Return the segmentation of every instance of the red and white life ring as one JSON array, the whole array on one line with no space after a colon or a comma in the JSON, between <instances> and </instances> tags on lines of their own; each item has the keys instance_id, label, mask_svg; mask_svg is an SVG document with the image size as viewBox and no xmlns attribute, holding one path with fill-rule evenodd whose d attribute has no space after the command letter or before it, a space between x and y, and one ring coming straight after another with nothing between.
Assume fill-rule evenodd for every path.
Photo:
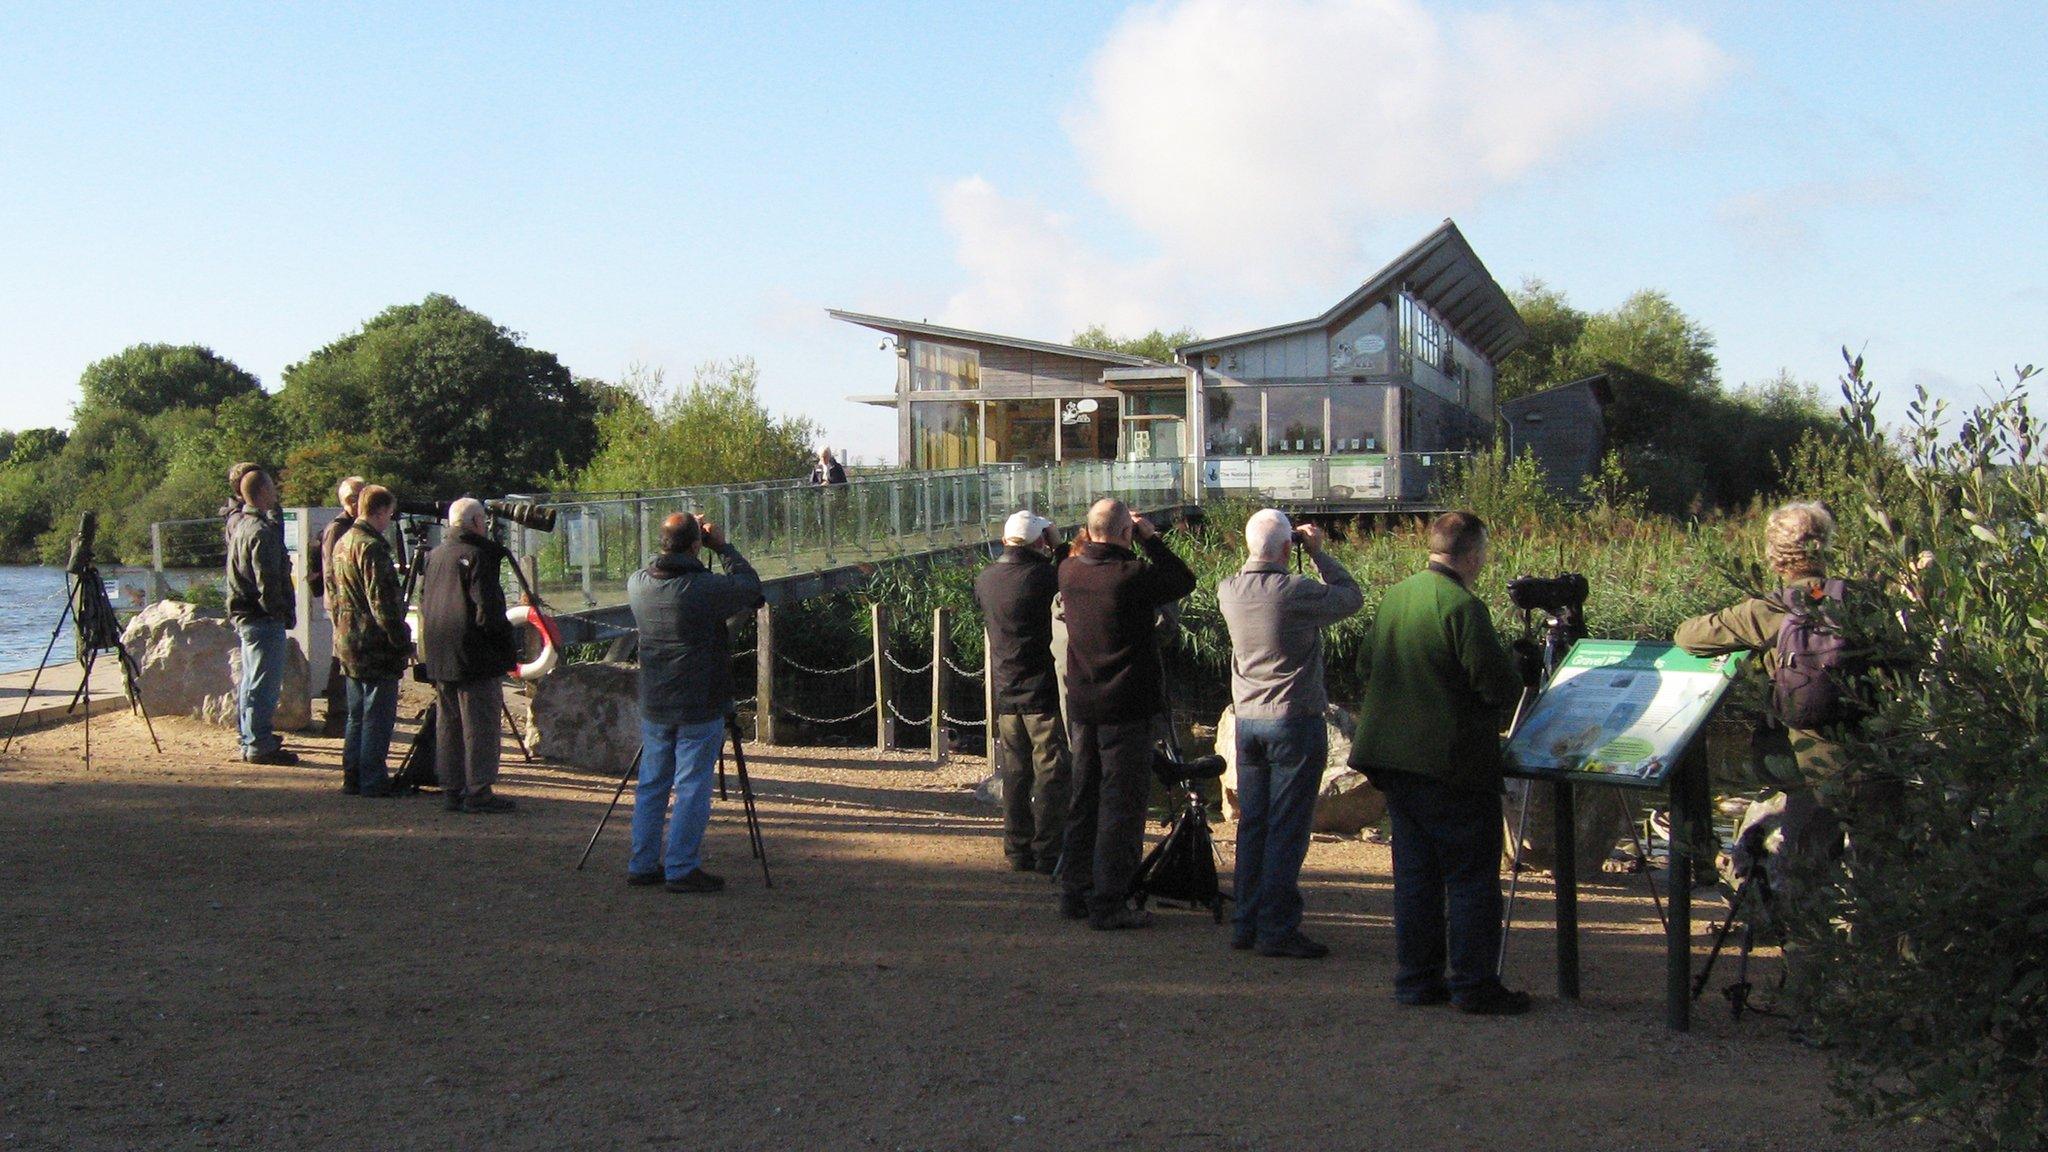
<instances>
[{"instance_id":1,"label":"red and white life ring","mask_svg":"<svg viewBox=\"0 0 2048 1152\"><path fill-rule=\"evenodd\" d=\"M514 628L530 625L539 634L542 644L541 650L533 660L520 664L514 674L521 680L536 680L546 675L556 667L560 658L557 635L552 624L542 612L522 603L508 608L507 618Z\"/></svg>"}]
</instances>

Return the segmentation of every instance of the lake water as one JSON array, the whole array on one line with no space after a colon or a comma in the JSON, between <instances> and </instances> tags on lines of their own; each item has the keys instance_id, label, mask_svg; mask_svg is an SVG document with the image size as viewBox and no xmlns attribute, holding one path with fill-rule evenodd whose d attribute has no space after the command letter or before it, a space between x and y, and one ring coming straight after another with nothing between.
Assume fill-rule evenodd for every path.
<instances>
[{"instance_id":1,"label":"lake water","mask_svg":"<svg viewBox=\"0 0 2048 1152\"><path fill-rule=\"evenodd\" d=\"M63 570L53 567L0 566L0 673L35 667L42 656L65 605L66 579ZM51 660L68 661L73 658L70 628L68 620Z\"/></svg>"}]
</instances>

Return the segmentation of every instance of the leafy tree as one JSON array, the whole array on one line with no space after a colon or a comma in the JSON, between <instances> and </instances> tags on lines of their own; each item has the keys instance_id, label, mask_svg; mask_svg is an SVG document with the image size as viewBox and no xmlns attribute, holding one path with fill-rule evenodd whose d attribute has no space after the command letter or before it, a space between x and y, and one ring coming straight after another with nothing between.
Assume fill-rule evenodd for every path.
<instances>
[{"instance_id":1,"label":"leafy tree","mask_svg":"<svg viewBox=\"0 0 2048 1152\"><path fill-rule=\"evenodd\" d=\"M573 475L572 488L583 491L625 491L798 477L808 474L813 445L823 428L805 416L774 416L758 398L758 369L751 356L699 365L688 389L669 389L660 370L632 369L623 385L605 399L610 409L598 419L600 447L588 466Z\"/></svg>"},{"instance_id":2,"label":"leafy tree","mask_svg":"<svg viewBox=\"0 0 2048 1152\"><path fill-rule=\"evenodd\" d=\"M54 428L35 428L7 434L10 438L10 450L0 462L11 466L26 467L55 456L62 451L70 435L65 430Z\"/></svg>"},{"instance_id":3,"label":"leafy tree","mask_svg":"<svg viewBox=\"0 0 2048 1152\"><path fill-rule=\"evenodd\" d=\"M1677 307L1663 292L1642 289L1629 297L1618 309L1588 316L1569 360L1574 365L1620 365L1643 375L1661 379L1693 394L1710 394L1720 389L1719 367L1711 333Z\"/></svg>"},{"instance_id":4,"label":"leafy tree","mask_svg":"<svg viewBox=\"0 0 2048 1152\"><path fill-rule=\"evenodd\" d=\"M1583 364L1576 349L1588 322L1587 314L1571 306L1563 293L1532 277L1510 296L1529 333L1528 341L1499 364L1495 383L1498 399L1506 401L1576 379L1587 373L1574 374Z\"/></svg>"},{"instance_id":5,"label":"leafy tree","mask_svg":"<svg viewBox=\"0 0 2048 1152\"><path fill-rule=\"evenodd\" d=\"M81 416L96 412L121 411L147 417L182 407L211 408L232 398L262 391L256 377L206 347L195 345L139 344L89 365L80 378L82 398L78 408Z\"/></svg>"},{"instance_id":6,"label":"leafy tree","mask_svg":"<svg viewBox=\"0 0 2048 1152\"><path fill-rule=\"evenodd\" d=\"M1077 347L1144 357L1165 364L1174 363L1176 349L1199 340L1200 336L1191 328L1184 327L1168 332L1156 328L1140 336L1130 337L1113 337L1102 324L1094 324L1076 333L1070 343Z\"/></svg>"},{"instance_id":7,"label":"leafy tree","mask_svg":"<svg viewBox=\"0 0 2048 1152\"><path fill-rule=\"evenodd\" d=\"M338 475L320 477L317 489L350 472L378 473L405 492L421 496L486 495L533 489L547 476L585 466L597 444L597 399L551 353L526 346L520 335L438 293L416 304L394 306L285 371L279 401L301 445L344 446L363 452L361 463L334 461ZM294 481L295 494L309 485Z\"/></svg>"}]
</instances>

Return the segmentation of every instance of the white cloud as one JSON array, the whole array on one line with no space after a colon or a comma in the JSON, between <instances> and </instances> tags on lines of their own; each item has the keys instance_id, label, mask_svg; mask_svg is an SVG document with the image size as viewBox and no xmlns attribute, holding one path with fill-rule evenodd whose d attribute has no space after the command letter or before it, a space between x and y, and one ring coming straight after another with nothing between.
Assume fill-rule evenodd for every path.
<instances>
[{"instance_id":1,"label":"white cloud","mask_svg":"<svg viewBox=\"0 0 2048 1152\"><path fill-rule=\"evenodd\" d=\"M1810 180L1741 193L1724 199L1716 208L1716 219L1748 244L1782 258L1804 254L1814 249L1821 217L1844 209L1900 206L1920 197L1920 186L1899 172L1860 178Z\"/></svg>"},{"instance_id":2,"label":"white cloud","mask_svg":"<svg viewBox=\"0 0 2048 1152\"><path fill-rule=\"evenodd\" d=\"M1093 188L1156 246L1157 258L1132 287L1192 286L1201 269L1230 263L1234 283L1251 292L1358 267L1360 233L1391 215L1458 213L1622 125L1670 121L1691 109L1729 71L1730 61L1702 32L1676 21L1580 5L1554 4L1439 16L1416 0L1182 0L1136 7L1119 23L1091 61L1088 88L1066 125ZM965 181L947 192L947 214L963 265L975 279L955 304L990 308L988 323L1048 312L1069 323L1107 316L1099 289L1079 293L1095 311L1072 313L1077 266L1116 282L1121 267L1086 251L1056 217L1002 196L979 181Z\"/></svg>"}]
</instances>

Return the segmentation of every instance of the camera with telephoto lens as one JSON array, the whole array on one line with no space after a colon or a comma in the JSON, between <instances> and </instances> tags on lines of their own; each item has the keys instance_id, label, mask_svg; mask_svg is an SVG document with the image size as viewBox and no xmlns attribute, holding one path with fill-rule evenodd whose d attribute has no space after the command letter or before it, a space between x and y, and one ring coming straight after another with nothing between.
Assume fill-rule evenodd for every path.
<instances>
[{"instance_id":1,"label":"camera with telephoto lens","mask_svg":"<svg viewBox=\"0 0 2048 1152\"><path fill-rule=\"evenodd\" d=\"M517 524L536 531L553 532L557 517L556 509L527 501L485 500L482 504L492 517ZM403 515L436 519L445 521L452 501L399 499L396 510Z\"/></svg>"},{"instance_id":2,"label":"camera with telephoto lens","mask_svg":"<svg viewBox=\"0 0 2048 1152\"><path fill-rule=\"evenodd\" d=\"M1563 573L1552 577L1519 576L1507 582L1507 591L1512 604L1524 611L1542 611L1558 617L1580 617L1589 593L1589 583L1582 573Z\"/></svg>"}]
</instances>

